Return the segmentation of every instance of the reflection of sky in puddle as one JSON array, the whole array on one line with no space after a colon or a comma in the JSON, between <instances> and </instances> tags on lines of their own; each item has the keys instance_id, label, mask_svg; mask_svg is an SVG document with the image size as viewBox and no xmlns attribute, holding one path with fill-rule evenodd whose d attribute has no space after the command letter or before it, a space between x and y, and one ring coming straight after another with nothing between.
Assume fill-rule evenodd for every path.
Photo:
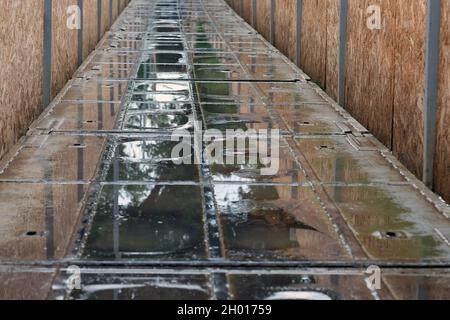
<instances>
[{"instance_id":1,"label":"reflection of sky in puddle","mask_svg":"<svg viewBox=\"0 0 450 320\"><path fill-rule=\"evenodd\" d=\"M139 101L154 101L159 103L176 102L187 102L191 99L188 96L179 94L162 94L148 93L150 94L135 95L132 99Z\"/></svg>"},{"instance_id":2,"label":"reflection of sky in puddle","mask_svg":"<svg viewBox=\"0 0 450 320\"><path fill-rule=\"evenodd\" d=\"M145 190L144 191L142 187L139 193L135 192L131 192L127 189L123 187L118 191L117 200L118 198L118 205L124 208L125 209L129 206L134 206L136 202L137 203L143 203L149 196L155 188L157 186L153 185L149 185L145 186Z\"/></svg>"},{"instance_id":3,"label":"reflection of sky in puddle","mask_svg":"<svg viewBox=\"0 0 450 320\"><path fill-rule=\"evenodd\" d=\"M249 193L251 190L251 186L247 185L228 185L218 184L213 188L215 188L215 192L216 194L225 195L222 197L217 197L216 201L217 201L218 206L225 206L225 207L231 202L237 202L242 200L242 194L245 193Z\"/></svg>"},{"instance_id":4,"label":"reflection of sky in puddle","mask_svg":"<svg viewBox=\"0 0 450 320\"><path fill-rule=\"evenodd\" d=\"M190 117L184 114L141 114L139 115L132 115L127 118L126 125L127 128L138 130L155 129L162 129L185 128L187 129L192 126L189 124L190 120Z\"/></svg>"},{"instance_id":5,"label":"reflection of sky in puddle","mask_svg":"<svg viewBox=\"0 0 450 320\"><path fill-rule=\"evenodd\" d=\"M163 92L184 91L190 91L190 86L188 82L184 81L176 82L178 83L172 82L153 82L150 81L146 82L138 82L136 83L134 91L137 92L146 92L144 91L153 92Z\"/></svg>"},{"instance_id":6,"label":"reflection of sky in puddle","mask_svg":"<svg viewBox=\"0 0 450 320\"><path fill-rule=\"evenodd\" d=\"M183 73L171 72L160 72L156 74L156 78L159 79L184 79L188 78L188 74Z\"/></svg>"},{"instance_id":7,"label":"reflection of sky in puddle","mask_svg":"<svg viewBox=\"0 0 450 320\"><path fill-rule=\"evenodd\" d=\"M171 83L160 83L156 84L156 91L176 91L189 90L190 88L189 84L185 82L179 84Z\"/></svg>"},{"instance_id":8,"label":"reflection of sky in puddle","mask_svg":"<svg viewBox=\"0 0 450 320\"><path fill-rule=\"evenodd\" d=\"M156 146L162 142L154 141L133 141L126 143L122 144L123 148L122 154L128 155L127 156L127 158L134 159L142 159L140 160L148 159L154 157L154 155L150 152L154 149L148 147L152 147Z\"/></svg>"}]
</instances>

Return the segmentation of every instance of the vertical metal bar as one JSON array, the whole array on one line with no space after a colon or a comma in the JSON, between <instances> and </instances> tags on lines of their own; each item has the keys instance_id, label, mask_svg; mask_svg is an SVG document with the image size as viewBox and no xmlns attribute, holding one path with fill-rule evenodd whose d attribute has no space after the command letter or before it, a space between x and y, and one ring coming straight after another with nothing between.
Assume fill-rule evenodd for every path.
<instances>
[{"instance_id":1,"label":"vertical metal bar","mask_svg":"<svg viewBox=\"0 0 450 320\"><path fill-rule=\"evenodd\" d=\"M257 14L257 0L252 0L252 25L256 30Z\"/></svg>"},{"instance_id":2,"label":"vertical metal bar","mask_svg":"<svg viewBox=\"0 0 450 320\"><path fill-rule=\"evenodd\" d=\"M440 35L441 13L441 0L428 0L427 27L427 38L426 57L425 80L424 133L424 154L423 181L428 187L433 188L433 171L436 142L436 125L437 119L438 97L439 66L440 50Z\"/></svg>"},{"instance_id":3,"label":"vertical metal bar","mask_svg":"<svg viewBox=\"0 0 450 320\"><path fill-rule=\"evenodd\" d=\"M52 85L52 0L44 0L44 25L43 48L43 104L44 108L48 106L51 101L52 91L51 93Z\"/></svg>"},{"instance_id":4,"label":"vertical metal bar","mask_svg":"<svg viewBox=\"0 0 450 320\"><path fill-rule=\"evenodd\" d=\"M346 54L347 32L348 5L348 0L340 0L340 10L339 33L339 56L338 79L338 103L343 106L345 103L345 92L346 70Z\"/></svg>"},{"instance_id":5,"label":"vertical metal bar","mask_svg":"<svg viewBox=\"0 0 450 320\"><path fill-rule=\"evenodd\" d=\"M98 41L100 41L102 36L102 0L98 0L98 6L97 4L98 14L97 18L98 20L97 28L98 34Z\"/></svg>"},{"instance_id":6,"label":"vertical metal bar","mask_svg":"<svg viewBox=\"0 0 450 320\"><path fill-rule=\"evenodd\" d=\"M110 0L110 8L109 12L110 26L111 27L113 23L113 4L114 0Z\"/></svg>"},{"instance_id":7,"label":"vertical metal bar","mask_svg":"<svg viewBox=\"0 0 450 320\"><path fill-rule=\"evenodd\" d=\"M300 66L301 62L301 34L302 28L301 30L302 24L302 0L297 0L297 7L296 28L296 62L297 66Z\"/></svg>"},{"instance_id":8,"label":"vertical metal bar","mask_svg":"<svg viewBox=\"0 0 450 320\"><path fill-rule=\"evenodd\" d=\"M82 63L84 59L83 54L83 44L84 38L83 40L84 26L84 0L78 0L78 6L80 10L80 25L78 31L78 65L79 67Z\"/></svg>"},{"instance_id":9,"label":"vertical metal bar","mask_svg":"<svg viewBox=\"0 0 450 320\"><path fill-rule=\"evenodd\" d=\"M276 4L276 0L271 0L270 15L270 42L273 44L275 44L275 18Z\"/></svg>"}]
</instances>

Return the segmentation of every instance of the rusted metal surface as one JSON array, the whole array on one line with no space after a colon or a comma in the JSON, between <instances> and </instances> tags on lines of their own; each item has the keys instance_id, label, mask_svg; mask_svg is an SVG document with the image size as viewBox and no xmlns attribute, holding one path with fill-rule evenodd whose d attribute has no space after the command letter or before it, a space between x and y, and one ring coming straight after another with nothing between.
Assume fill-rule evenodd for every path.
<instances>
[{"instance_id":1,"label":"rusted metal surface","mask_svg":"<svg viewBox=\"0 0 450 320\"><path fill-rule=\"evenodd\" d=\"M134 299L387 299L448 298L450 282L450 208L409 173L386 148L292 64L238 17L223 1L134 0L57 98L33 125L28 134L0 165L0 279L8 279L0 292L0 298ZM198 130L198 119L204 128L224 132L228 129L279 129L281 133L277 173L262 176L260 169L268 165L261 162L243 165L212 164L202 158L200 163L174 165L172 151L177 142L170 140L175 129ZM366 268L377 264L382 270L382 285L379 291L368 288ZM69 265L81 268L81 290L68 290ZM250 148L242 147L237 153L250 154ZM224 146L224 155L236 152ZM195 147L189 156L195 158Z\"/></svg>"}]
</instances>

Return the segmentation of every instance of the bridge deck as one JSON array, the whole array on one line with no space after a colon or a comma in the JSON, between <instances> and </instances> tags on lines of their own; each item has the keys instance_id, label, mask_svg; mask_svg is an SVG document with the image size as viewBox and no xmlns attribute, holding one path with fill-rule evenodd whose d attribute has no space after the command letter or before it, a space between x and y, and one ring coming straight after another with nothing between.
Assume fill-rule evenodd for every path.
<instances>
[{"instance_id":1,"label":"bridge deck","mask_svg":"<svg viewBox=\"0 0 450 320\"><path fill-rule=\"evenodd\" d=\"M450 298L450 208L416 180L373 136L240 18L221 0L134 0L61 93L0 165L0 298L151 299L231 299L298 298L381 299ZM212 129L218 134L230 129L251 130L278 129L281 133L277 173L262 175L265 164L213 164L204 157L198 163L173 165L171 134L178 128L188 132ZM372 264L382 268L381 290L368 289L366 269ZM81 267L82 290L67 290L65 283L70 276L69 266ZM237 150L223 146L223 155L251 154L249 145Z\"/></svg>"}]
</instances>

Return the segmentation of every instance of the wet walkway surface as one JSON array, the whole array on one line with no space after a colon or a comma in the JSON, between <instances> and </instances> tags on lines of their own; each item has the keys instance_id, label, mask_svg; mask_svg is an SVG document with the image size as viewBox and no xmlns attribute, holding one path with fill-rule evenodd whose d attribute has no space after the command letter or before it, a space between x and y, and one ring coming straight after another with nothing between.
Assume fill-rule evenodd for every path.
<instances>
[{"instance_id":1,"label":"wet walkway surface","mask_svg":"<svg viewBox=\"0 0 450 320\"><path fill-rule=\"evenodd\" d=\"M269 298L396 299L425 299L450 298L450 209L418 181L365 129L330 99L299 70L219 0L134 0L52 105L44 112L17 146L0 164L0 298L101 299L265 299ZM177 143L170 140L175 129L196 130L200 120L204 129L279 129L281 133L279 172L269 176L260 174L261 165L221 165L202 160L200 164L174 165L171 151ZM381 290L368 288L366 268L374 264L382 269ZM74 269L70 266L81 267L81 290L67 288L66 283ZM224 154L236 155L236 151L224 149Z\"/></svg>"}]
</instances>

